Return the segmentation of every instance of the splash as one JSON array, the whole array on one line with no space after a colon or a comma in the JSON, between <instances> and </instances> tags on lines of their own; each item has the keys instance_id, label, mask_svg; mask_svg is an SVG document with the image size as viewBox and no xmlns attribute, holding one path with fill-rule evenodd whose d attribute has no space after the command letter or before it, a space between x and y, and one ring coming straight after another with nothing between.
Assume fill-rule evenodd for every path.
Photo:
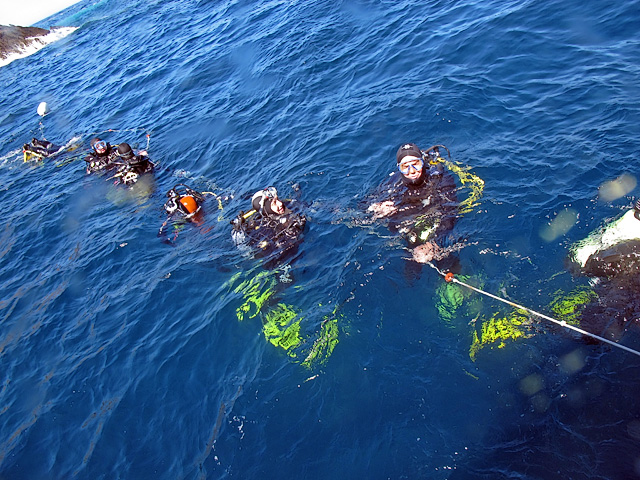
<instances>
[{"instance_id":1,"label":"splash","mask_svg":"<svg viewBox=\"0 0 640 480\"><path fill-rule=\"evenodd\" d=\"M570 249L570 259L580 267L584 268L589 258L597 252L602 251L630 240L636 240L640 239L640 222L636 219L634 210L629 210L623 215L605 226L601 227L593 232L586 238L574 244Z\"/></svg>"}]
</instances>

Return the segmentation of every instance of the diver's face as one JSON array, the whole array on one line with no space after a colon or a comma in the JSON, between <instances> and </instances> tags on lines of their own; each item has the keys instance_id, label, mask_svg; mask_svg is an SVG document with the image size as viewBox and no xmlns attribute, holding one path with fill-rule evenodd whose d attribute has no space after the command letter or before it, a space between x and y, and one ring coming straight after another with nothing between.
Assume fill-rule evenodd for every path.
<instances>
[{"instance_id":1,"label":"diver's face","mask_svg":"<svg viewBox=\"0 0 640 480\"><path fill-rule=\"evenodd\" d=\"M400 172L407 178L411 180L415 180L419 178L422 172L423 166L423 159L413 156L405 156L398 165Z\"/></svg>"},{"instance_id":2,"label":"diver's face","mask_svg":"<svg viewBox=\"0 0 640 480\"><path fill-rule=\"evenodd\" d=\"M271 200L271 210L275 213L279 215L283 214L284 212L284 205L282 201L280 201L277 197L272 199Z\"/></svg>"},{"instance_id":3,"label":"diver's face","mask_svg":"<svg viewBox=\"0 0 640 480\"><path fill-rule=\"evenodd\" d=\"M94 150L100 155L104 155L102 154L106 153L107 148L106 141L102 140L97 142L94 145Z\"/></svg>"}]
</instances>

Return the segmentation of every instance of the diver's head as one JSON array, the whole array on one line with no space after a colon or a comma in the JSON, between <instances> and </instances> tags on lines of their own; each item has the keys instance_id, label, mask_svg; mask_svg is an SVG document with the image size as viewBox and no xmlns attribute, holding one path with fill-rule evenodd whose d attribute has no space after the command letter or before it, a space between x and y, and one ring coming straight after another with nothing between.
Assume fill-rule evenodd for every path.
<instances>
[{"instance_id":1,"label":"diver's head","mask_svg":"<svg viewBox=\"0 0 640 480\"><path fill-rule=\"evenodd\" d=\"M121 143L118 145L117 152L118 156L126 160L131 160L134 156L133 152L129 144L125 143Z\"/></svg>"},{"instance_id":2,"label":"diver's head","mask_svg":"<svg viewBox=\"0 0 640 480\"><path fill-rule=\"evenodd\" d=\"M422 152L417 145L410 143L401 146L397 152L396 157L398 168L403 176L402 179L405 184L418 186L424 182L425 174L424 164Z\"/></svg>"},{"instance_id":3,"label":"diver's head","mask_svg":"<svg viewBox=\"0 0 640 480\"><path fill-rule=\"evenodd\" d=\"M277 190L273 187L269 187L267 188L255 193L252 198L252 205L255 210L264 215L279 215L283 214L285 210L283 202L278 197Z\"/></svg>"},{"instance_id":4,"label":"diver's head","mask_svg":"<svg viewBox=\"0 0 640 480\"><path fill-rule=\"evenodd\" d=\"M91 140L90 144L92 149L99 155L103 155L107 152L107 148L108 146L106 142L97 137Z\"/></svg>"}]
</instances>

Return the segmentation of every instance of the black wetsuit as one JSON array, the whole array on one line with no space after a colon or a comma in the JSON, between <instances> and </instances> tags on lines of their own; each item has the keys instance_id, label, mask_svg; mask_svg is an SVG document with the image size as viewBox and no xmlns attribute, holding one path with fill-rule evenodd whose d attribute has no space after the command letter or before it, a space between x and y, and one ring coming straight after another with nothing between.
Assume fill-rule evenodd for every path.
<instances>
[{"instance_id":1,"label":"black wetsuit","mask_svg":"<svg viewBox=\"0 0 640 480\"><path fill-rule=\"evenodd\" d=\"M580 318L580 325L587 330L610 339L620 337L624 331L632 327L640 331L640 237L640 205L636 205L635 210L626 212L623 216L604 227L597 230L580 244L590 246L597 245L605 235L610 240L618 234L619 242L612 242L590 254L582 266L573 253L566 261L571 274L599 277L599 281L593 284L593 291L598 297L585 305Z\"/></svg>"},{"instance_id":2,"label":"black wetsuit","mask_svg":"<svg viewBox=\"0 0 640 480\"><path fill-rule=\"evenodd\" d=\"M585 275L593 277L602 277L611 278L622 275L631 276L640 274L640 203L634 209L628 211L605 226L593 232L589 236L572 247L572 252L566 260L569 270L576 275ZM585 254L580 252L584 249L590 253L586 260L582 260L583 265L579 259Z\"/></svg>"},{"instance_id":3,"label":"black wetsuit","mask_svg":"<svg viewBox=\"0 0 640 480\"><path fill-rule=\"evenodd\" d=\"M62 147L45 140L38 140L34 137L29 144L23 144L23 151L26 155L25 156L26 159L28 155L40 159L46 157L55 153L59 151Z\"/></svg>"},{"instance_id":4,"label":"black wetsuit","mask_svg":"<svg viewBox=\"0 0 640 480\"><path fill-rule=\"evenodd\" d=\"M107 148L104 154L99 154L93 150L88 153L84 160L87 164L87 173L91 173L110 169L116 167L115 161L117 157L116 148L107 143Z\"/></svg>"},{"instance_id":5,"label":"black wetsuit","mask_svg":"<svg viewBox=\"0 0 640 480\"><path fill-rule=\"evenodd\" d=\"M640 240L628 240L617 245L611 247L603 251L599 251L595 253L588 259L581 272L589 276L611 278L620 275L634 276L640 274Z\"/></svg>"},{"instance_id":6,"label":"black wetsuit","mask_svg":"<svg viewBox=\"0 0 640 480\"><path fill-rule=\"evenodd\" d=\"M456 191L457 187L453 178L444 168L440 162L434 165L424 164L424 180L417 185L409 183L399 171L394 172L386 183L381 185L371 197L376 202L392 201L396 209L394 213L385 217L389 220L389 230L404 235L411 248L431 240L438 240L445 234L453 229L457 217L458 205Z\"/></svg>"},{"instance_id":7,"label":"black wetsuit","mask_svg":"<svg viewBox=\"0 0 640 480\"><path fill-rule=\"evenodd\" d=\"M126 160L120 157L116 157L116 166L118 166L117 176L118 176L122 184L129 185L136 183L140 175L153 171L154 165L146 155L135 155Z\"/></svg>"},{"instance_id":8,"label":"black wetsuit","mask_svg":"<svg viewBox=\"0 0 640 480\"><path fill-rule=\"evenodd\" d=\"M306 222L305 217L292 211L286 207L284 213L280 215L274 214L269 215L257 213L241 214L232 221L233 228L232 237L237 245L246 244L256 249L258 256L274 256L274 260L282 261L285 256L289 257L295 253L302 237Z\"/></svg>"},{"instance_id":9,"label":"black wetsuit","mask_svg":"<svg viewBox=\"0 0 640 480\"><path fill-rule=\"evenodd\" d=\"M166 193L168 198L163 207L168 216L159 229L158 235L164 243L174 245L179 233L184 225L189 221L195 222L196 224L200 224L202 219L202 205L204 201L204 195L183 184L178 184ZM195 211L189 211L189 207L181 202L188 196L195 202ZM165 227L171 223L173 224L173 235L169 236L165 231Z\"/></svg>"}]
</instances>

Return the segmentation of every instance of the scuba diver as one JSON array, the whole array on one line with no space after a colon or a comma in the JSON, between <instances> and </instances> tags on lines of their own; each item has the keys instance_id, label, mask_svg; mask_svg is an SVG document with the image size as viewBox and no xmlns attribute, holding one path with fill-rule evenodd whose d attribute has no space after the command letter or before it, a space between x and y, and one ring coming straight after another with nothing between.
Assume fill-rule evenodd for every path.
<instances>
[{"instance_id":1,"label":"scuba diver","mask_svg":"<svg viewBox=\"0 0 640 480\"><path fill-rule=\"evenodd\" d=\"M168 191L166 195L168 198L164 205L164 209L169 216L173 216L174 214L186 219L193 219L201 210L201 204L204 200L204 195L183 184L178 184Z\"/></svg>"},{"instance_id":2,"label":"scuba diver","mask_svg":"<svg viewBox=\"0 0 640 480\"><path fill-rule=\"evenodd\" d=\"M205 199L204 194L196 191L184 184L177 184L165 194L168 198L163 207L168 216L162 225L158 233L158 237L161 237L165 243L172 243L177 237L184 224L188 221L198 224L202 223L202 205ZM173 220L174 222L174 228L175 234L171 240L164 238L164 230L167 224Z\"/></svg>"},{"instance_id":3,"label":"scuba diver","mask_svg":"<svg viewBox=\"0 0 640 480\"><path fill-rule=\"evenodd\" d=\"M294 253L299 243L306 224L306 219L303 215L295 213L279 199L276 187L269 187L255 193L252 197L252 209L245 213L241 211L238 216L231 221L232 227L232 239L237 246L248 245L257 248L260 256L265 256L274 253L279 257L283 254L289 254Z\"/></svg>"},{"instance_id":4,"label":"scuba diver","mask_svg":"<svg viewBox=\"0 0 640 480\"><path fill-rule=\"evenodd\" d=\"M37 140L36 138L32 138L31 142L23 145L23 150L24 162L32 160L39 161L60 151L63 147L52 143L46 140Z\"/></svg>"},{"instance_id":5,"label":"scuba diver","mask_svg":"<svg viewBox=\"0 0 640 480\"><path fill-rule=\"evenodd\" d=\"M543 331L558 331L558 324L566 328L575 327L584 331L581 339L588 344L601 342L593 336L618 344L627 330L640 327L640 298L637 294L640 290L640 201L631 209L592 232L585 238L571 245L565 263L566 270L573 276L570 290L565 289L566 281L562 275L556 274L541 281L535 291L549 291L551 300L544 310L550 314L556 325L545 327ZM482 350L502 349L508 343L534 336L540 329L534 315L509 301L510 310L499 309L490 316L482 314L482 299L473 292L478 288L482 290L487 279L483 277L477 277L472 280L473 290L454 283L442 283L437 289L436 306L442 319L450 323L456 318L461 319L465 325L472 325L469 356L474 362ZM506 288L503 284L500 290L506 295ZM463 283L467 278L459 276ZM512 286L512 280L508 280L508 285ZM463 305L465 310L458 311Z\"/></svg>"},{"instance_id":6,"label":"scuba diver","mask_svg":"<svg viewBox=\"0 0 640 480\"><path fill-rule=\"evenodd\" d=\"M591 278L591 296L581 308L580 323L588 330L610 339L618 339L630 326L640 327L640 300L638 296L640 289L640 218L640 200L636 200L633 208L591 233L584 239L571 246L567 260L569 271L574 275L583 275Z\"/></svg>"},{"instance_id":7,"label":"scuba diver","mask_svg":"<svg viewBox=\"0 0 640 480\"><path fill-rule=\"evenodd\" d=\"M332 306L323 316L320 325L313 323L314 313L302 314L301 310L285 301L284 290L295 281L290 260L294 257L301 242L306 223L305 216L296 212L295 200L290 200L285 203L279 198L275 187L269 187L256 192L251 199L251 210L239 213L231 222L233 242L240 248L251 249L257 257L267 258L264 263L238 272L229 282L231 290L242 296L242 304L235 310L239 321L259 317L262 321L262 331L266 341L286 354L289 359L310 369L325 363L339 341L339 332L337 306Z\"/></svg>"},{"instance_id":8,"label":"scuba diver","mask_svg":"<svg viewBox=\"0 0 640 480\"><path fill-rule=\"evenodd\" d=\"M120 143L116 150L116 157L113 162L117 168L117 173L111 178L118 178L117 183L122 183L126 185L131 185L137 182L141 175L152 171L155 165L149 159L145 150L140 151L136 156L128 143Z\"/></svg>"},{"instance_id":9,"label":"scuba diver","mask_svg":"<svg viewBox=\"0 0 640 480\"><path fill-rule=\"evenodd\" d=\"M416 144L408 143L399 147L396 154L397 171L391 174L389 180L379 187L372 196L378 200L368 206L367 211L373 213L373 219L388 219L390 231L402 234L413 251L416 261L423 263L444 258L450 250L442 247L439 243L446 233L452 230L458 214L457 187L452 175L444 169L440 156L440 148L448 149L442 145L433 146L423 152Z\"/></svg>"},{"instance_id":10,"label":"scuba diver","mask_svg":"<svg viewBox=\"0 0 640 480\"><path fill-rule=\"evenodd\" d=\"M607 225L593 232L585 239L577 243L571 247L568 260L572 271L592 277L600 277L613 278L620 275L632 276L640 272L640 200L637 200L633 208Z\"/></svg>"},{"instance_id":11,"label":"scuba diver","mask_svg":"<svg viewBox=\"0 0 640 480\"><path fill-rule=\"evenodd\" d=\"M84 159L87 164L87 173L91 173L109 169L115 167L115 163L114 162L117 155L116 149L107 142L95 136L90 142L91 150Z\"/></svg>"}]
</instances>

